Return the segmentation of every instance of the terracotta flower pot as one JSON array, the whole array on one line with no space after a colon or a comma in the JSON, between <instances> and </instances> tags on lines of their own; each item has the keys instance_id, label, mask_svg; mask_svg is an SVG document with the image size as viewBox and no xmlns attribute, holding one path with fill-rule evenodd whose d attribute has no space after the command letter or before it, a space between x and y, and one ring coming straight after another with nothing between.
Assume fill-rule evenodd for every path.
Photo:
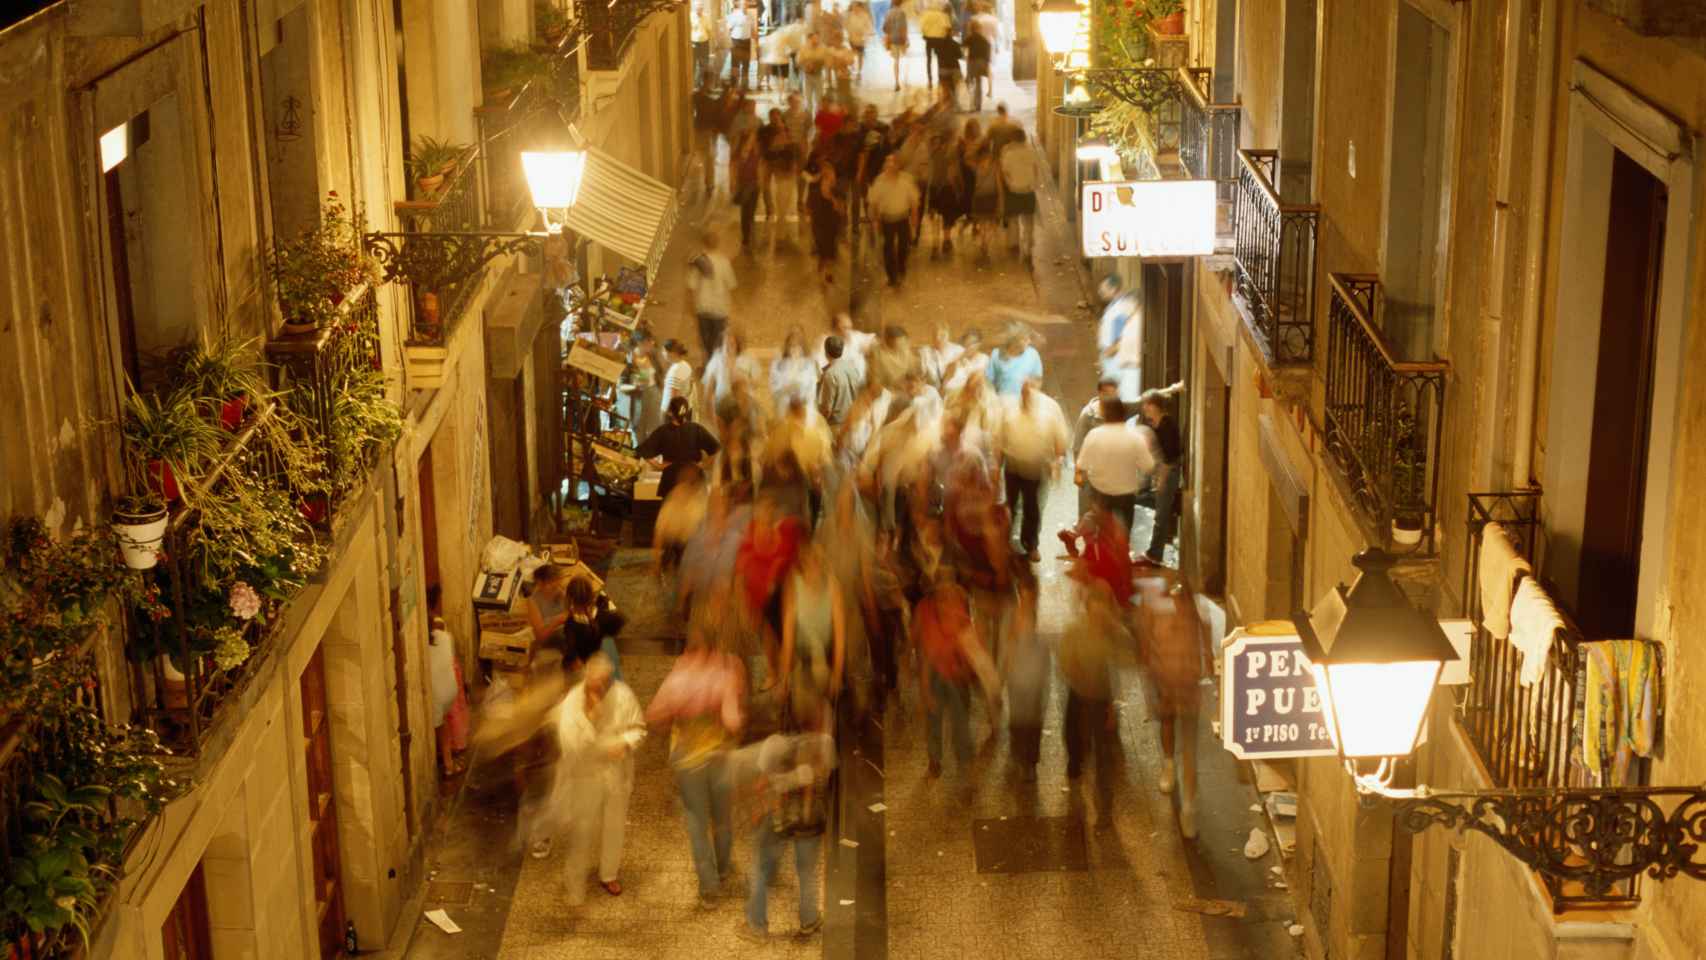
<instances>
[{"instance_id":1,"label":"terracotta flower pot","mask_svg":"<svg viewBox=\"0 0 1706 960\"><path fill-rule=\"evenodd\" d=\"M1153 22L1155 33L1165 35L1179 35L1184 33L1184 14L1182 10L1157 19Z\"/></svg>"},{"instance_id":2,"label":"terracotta flower pot","mask_svg":"<svg viewBox=\"0 0 1706 960\"><path fill-rule=\"evenodd\" d=\"M309 523L317 526L323 524L329 515L329 505L326 496L322 494L314 494L305 498L299 505L299 512Z\"/></svg>"},{"instance_id":3,"label":"terracotta flower pot","mask_svg":"<svg viewBox=\"0 0 1706 960\"><path fill-rule=\"evenodd\" d=\"M430 291L420 291L415 294L416 317L416 326L418 330L425 332L438 330L440 323L439 299L437 293Z\"/></svg>"},{"instance_id":4,"label":"terracotta flower pot","mask_svg":"<svg viewBox=\"0 0 1706 960\"><path fill-rule=\"evenodd\" d=\"M429 176L417 177L415 183L423 199L430 198L435 195L444 182L445 175L442 171Z\"/></svg>"},{"instance_id":5,"label":"terracotta flower pot","mask_svg":"<svg viewBox=\"0 0 1706 960\"><path fill-rule=\"evenodd\" d=\"M178 501L181 495L177 482L169 464L160 460L151 460L148 465L149 481L155 492L161 495L169 503Z\"/></svg>"},{"instance_id":6,"label":"terracotta flower pot","mask_svg":"<svg viewBox=\"0 0 1706 960\"><path fill-rule=\"evenodd\" d=\"M221 425L229 431L235 432L241 425L246 415L248 399L246 394L240 394L227 400L222 404L220 418Z\"/></svg>"}]
</instances>

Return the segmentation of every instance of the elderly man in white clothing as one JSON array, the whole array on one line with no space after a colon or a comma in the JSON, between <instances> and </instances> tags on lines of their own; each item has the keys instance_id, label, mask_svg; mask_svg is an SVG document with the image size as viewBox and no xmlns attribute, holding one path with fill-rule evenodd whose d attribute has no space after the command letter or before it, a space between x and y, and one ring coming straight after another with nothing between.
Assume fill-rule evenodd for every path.
<instances>
[{"instance_id":1,"label":"elderly man in white clothing","mask_svg":"<svg viewBox=\"0 0 1706 960\"><path fill-rule=\"evenodd\" d=\"M1075 482L1089 490L1092 500L1103 506L1122 522L1129 538L1134 517L1136 496L1156 468L1158 447L1153 430L1140 422L1127 422L1125 405L1119 398L1103 397L1102 402L1102 424L1090 430L1079 450L1075 464Z\"/></svg>"},{"instance_id":2,"label":"elderly man in white clothing","mask_svg":"<svg viewBox=\"0 0 1706 960\"><path fill-rule=\"evenodd\" d=\"M623 851L626 815L634 781L634 751L645 735L644 714L630 687L614 678L614 666L602 652L588 659L582 681L570 690L557 712L557 731L560 753L552 806L555 814L569 823L572 839L568 862L569 902L577 905L585 900L585 878L596 843L598 851L598 875L601 886L613 897L622 893L618 877Z\"/></svg>"},{"instance_id":3,"label":"elderly man in white clothing","mask_svg":"<svg viewBox=\"0 0 1706 960\"><path fill-rule=\"evenodd\" d=\"M1020 542L1031 563L1040 562L1038 546L1041 524L1041 487L1046 477L1054 477L1067 450L1070 434L1058 402L1041 390L1041 377L1032 376L1024 380L1019 395L1003 398L1005 408L999 426L999 446L1004 468L1007 500L1014 513L1020 515Z\"/></svg>"}]
</instances>

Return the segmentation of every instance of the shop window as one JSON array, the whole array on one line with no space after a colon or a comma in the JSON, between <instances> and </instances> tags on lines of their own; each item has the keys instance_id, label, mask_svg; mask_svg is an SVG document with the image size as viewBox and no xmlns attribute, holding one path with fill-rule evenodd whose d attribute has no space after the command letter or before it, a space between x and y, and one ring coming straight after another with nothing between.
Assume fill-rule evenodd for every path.
<instances>
[{"instance_id":1,"label":"shop window","mask_svg":"<svg viewBox=\"0 0 1706 960\"><path fill-rule=\"evenodd\" d=\"M167 960L211 960L212 955L206 884L202 867L199 861L162 926L163 957Z\"/></svg>"}]
</instances>

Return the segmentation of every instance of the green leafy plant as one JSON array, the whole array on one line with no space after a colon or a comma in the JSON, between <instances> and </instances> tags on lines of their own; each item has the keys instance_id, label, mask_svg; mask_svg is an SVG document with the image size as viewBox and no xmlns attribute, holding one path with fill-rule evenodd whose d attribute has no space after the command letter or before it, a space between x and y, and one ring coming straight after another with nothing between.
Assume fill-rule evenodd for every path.
<instances>
[{"instance_id":1,"label":"green leafy plant","mask_svg":"<svg viewBox=\"0 0 1706 960\"><path fill-rule=\"evenodd\" d=\"M570 28L570 22L566 13L550 0L537 0L534 6L535 16L535 26L540 36L554 43L562 38Z\"/></svg>"},{"instance_id":2,"label":"green leafy plant","mask_svg":"<svg viewBox=\"0 0 1706 960\"><path fill-rule=\"evenodd\" d=\"M205 415L199 397L190 384L151 393L142 393L130 388L122 402L120 428L123 440L123 458L127 475L128 495L121 499L120 509L142 513L164 506L168 486L187 493L190 486L218 456L229 436Z\"/></svg>"},{"instance_id":3,"label":"green leafy plant","mask_svg":"<svg viewBox=\"0 0 1706 960\"><path fill-rule=\"evenodd\" d=\"M1153 20L1158 20L1184 11L1184 0L1143 0L1144 9L1148 17Z\"/></svg>"},{"instance_id":4,"label":"green leafy plant","mask_svg":"<svg viewBox=\"0 0 1706 960\"><path fill-rule=\"evenodd\" d=\"M135 727L106 725L96 708L87 663L78 658L45 671L35 684L32 714L23 728L19 746L27 768L37 771L21 792L21 843L11 853L0 887L0 935L10 942L27 933L37 938L38 956L55 956L87 945L103 901L119 877L126 845L134 831L178 792L178 785L165 775L162 746L152 732Z\"/></svg>"},{"instance_id":5,"label":"green leafy plant","mask_svg":"<svg viewBox=\"0 0 1706 960\"><path fill-rule=\"evenodd\" d=\"M207 347L196 345L179 348L171 357L172 382L195 394L211 405L239 397L246 397L251 405L258 405L274 394L267 376L269 366L263 358L260 338L239 339L225 335ZM215 409L211 412L217 417L219 411Z\"/></svg>"},{"instance_id":6,"label":"green leafy plant","mask_svg":"<svg viewBox=\"0 0 1706 960\"><path fill-rule=\"evenodd\" d=\"M470 145L453 143L422 135L416 138L410 149L407 163L410 175L418 179L447 174L453 170L469 152Z\"/></svg>"},{"instance_id":7,"label":"green leafy plant","mask_svg":"<svg viewBox=\"0 0 1706 960\"><path fill-rule=\"evenodd\" d=\"M330 479L332 488L342 491L358 485L366 475L372 451L379 445L393 441L401 435L402 419L400 409L388 398L383 371L352 368L345 371L337 380L333 403L333 420L336 426L330 441L333 475Z\"/></svg>"},{"instance_id":8,"label":"green leafy plant","mask_svg":"<svg viewBox=\"0 0 1706 960\"><path fill-rule=\"evenodd\" d=\"M552 74L553 65L550 58L525 43L487 49L482 55L481 64L482 84L487 92L512 91L533 81L548 77Z\"/></svg>"},{"instance_id":9,"label":"green leafy plant","mask_svg":"<svg viewBox=\"0 0 1706 960\"><path fill-rule=\"evenodd\" d=\"M377 267L362 245L366 225L359 211L349 212L334 190L323 202L319 219L290 239L275 239L269 258L269 271L278 305L287 322L324 326L335 318L345 296L358 286L378 281Z\"/></svg>"}]
</instances>

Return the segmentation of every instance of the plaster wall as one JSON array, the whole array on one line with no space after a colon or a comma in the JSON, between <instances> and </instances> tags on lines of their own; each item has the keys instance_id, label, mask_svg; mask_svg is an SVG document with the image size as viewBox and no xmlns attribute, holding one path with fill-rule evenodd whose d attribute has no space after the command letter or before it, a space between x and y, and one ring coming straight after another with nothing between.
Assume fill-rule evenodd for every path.
<instances>
[{"instance_id":1,"label":"plaster wall","mask_svg":"<svg viewBox=\"0 0 1706 960\"><path fill-rule=\"evenodd\" d=\"M1277 149L1280 143L1282 78L1283 72L1285 2L1243 0L1239 7L1238 39L1237 92L1242 107L1240 144L1249 148Z\"/></svg>"}]
</instances>

